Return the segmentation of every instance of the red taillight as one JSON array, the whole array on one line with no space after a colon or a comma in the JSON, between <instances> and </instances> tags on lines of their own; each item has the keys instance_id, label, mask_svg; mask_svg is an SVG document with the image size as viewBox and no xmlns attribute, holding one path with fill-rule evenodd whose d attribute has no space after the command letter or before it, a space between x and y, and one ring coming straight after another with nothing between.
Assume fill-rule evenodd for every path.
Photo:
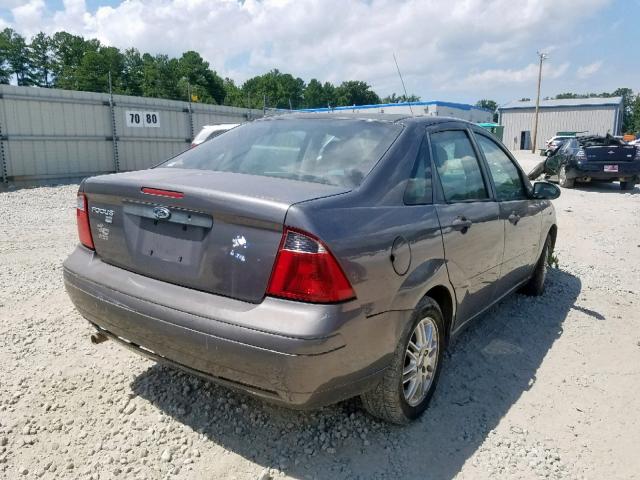
<instances>
[{"instance_id":1,"label":"red taillight","mask_svg":"<svg viewBox=\"0 0 640 480\"><path fill-rule=\"evenodd\" d=\"M88 248L95 249L90 228L88 213L88 203L86 195L83 193L78 193L77 198L77 224L79 239L82 244Z\"/></svg>"},{"instance_id":2,"label":"red taillight","mask_svg":"<svg viewBox=\"0 0 640 480\"><path fill-rule=\"evenodd\" d=\"M181 192L168 190L144 187L141 189L142 193L151 195L162 196L172 198L183 198L185 193Z\"/></svg>"},{"instance_id":3,"label":"red taillight","mask_svg":"<svg viewBox=\"0 0 640 480\"><path fill-rule=\"evenodd\" d=\"M277 256L267 292L268 295L313 303L335 303L355 298L355 293L351 285L337 261L323 243L307 234L286 228Z\"/></svg>"}]
</instances>

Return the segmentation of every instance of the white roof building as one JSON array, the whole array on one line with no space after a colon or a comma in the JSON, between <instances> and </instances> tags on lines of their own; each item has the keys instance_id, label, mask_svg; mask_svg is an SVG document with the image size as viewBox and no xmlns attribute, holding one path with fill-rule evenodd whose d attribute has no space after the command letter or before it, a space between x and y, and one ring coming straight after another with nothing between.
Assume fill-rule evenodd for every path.
<instances>
[{"instance_id":1,"label":"white roof building","mask_svg":"<svg viewBox=\"0 0 640 480\"><path fill-rule=\"evenodd\" d=\"M613 97L605 98L595 97L590 98L551 100L542 100L540 103L536 149L544 148L546 140L561 132L582 132L593 135L620 134L623 110L622 97ZM499 107L499 123L504 126L503 142L512 150L530 150L533 136L535 112L535 101L514 101Z\"/></svg>"}]
</instances>

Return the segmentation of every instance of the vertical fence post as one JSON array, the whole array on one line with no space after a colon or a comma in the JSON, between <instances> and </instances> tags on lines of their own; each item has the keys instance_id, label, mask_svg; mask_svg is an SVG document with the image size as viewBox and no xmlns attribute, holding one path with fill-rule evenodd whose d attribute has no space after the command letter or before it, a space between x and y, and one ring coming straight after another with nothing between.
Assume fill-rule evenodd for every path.
<instances>
[{"instance_id":1,"label":"vertical fence post","mask_svg":"<svg viewBox=\"0 0 640 480\"><path fill-rule=\"evenodd\" d=\"M0 173L2 180L2 184L8 184L8 175L7 164L5 154L4 142L5 140L2 130L2 118L0 118ZM0 101L4 102L3 98L3 94L0 93ZM4 108L2 110L4 113Z\"/></svg>"},{"instance_id":2,"label":"vertical fence post","mask_svg":"<svg viewBox=\"0 0 640 480\"><path fill-rule=\"evenodd\" d=\"M8 184L8 176L7 165L5 156L4 141L4 137L2 131L2 126L0 122L0 171L2 178L2 183Z\"/></svg>"},{"instance_id":3,"label":"vertical fence post","mask_svg":"<svg viewBox=\"0 0 640 480\"><path fill-rule=\"evenodd\" d=\"M194 136L193 111L192 106L192 101L191 86L189 81L187 80L188 107L188 133L190 142L193 142Z\"/></svg>"},{"instance_id":4,"label":"vertical fence post","mask_svg":"<svg viewBox=\"0 0 640 480\"><path fill-rule=\"evenodd\" d=\"M193 111L192 107L191 102L189 102L188 111L188 126L189 132L188 132L191 143L192 142L194 138L194 130L193 115Z\"/></svg>"},{"instance_id":5,"label":"vertical fence post","mask_svg":"<svg viewBox=\"0 0 640 480\"><path fill-rule=\"evenodd\" d=\"M111 74L110 70L108 75L109 83L109 105L111 122L112 132L113 158L114 168L115 172L119 172L120 168L118 152L117 137L117 133L115 113L115 104L113 100L112 86L111 79Z\"/></svg>"}]
</instances>

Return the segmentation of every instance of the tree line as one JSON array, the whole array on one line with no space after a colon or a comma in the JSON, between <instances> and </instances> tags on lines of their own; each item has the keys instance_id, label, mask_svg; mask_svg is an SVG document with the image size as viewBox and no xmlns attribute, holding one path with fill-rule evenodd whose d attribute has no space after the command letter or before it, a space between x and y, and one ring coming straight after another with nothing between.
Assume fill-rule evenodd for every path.
<instances>
[{"instance_id":1,"label":"tree line","mask_svg":"<svg viewBox=\"0 0 640 480\"><path fill-rule=\"evenodd\" d=\"M143 53L134 48L124 49L103 45L98 39L89 39L62 31L50 35L40 32L28 40L11 28L0 31L0 83L8 84L13 77L18 85L109 93L110 80L113 93L129 95L192 101L241 107L293 109L346 106L382 103L395 103L421 100L417 95L392 95L382 98L366 82L357 80L345 81L338 85L313 79L307 83L302 79L275 69L267 73L253 77L238 85L231 78L223 78L195 51L184 52L179 58L172 58L167 55ZM640 132L640 93L634 93L630 88L619 88L612 92L581 94L568 92L555 95L556 99L622 96L624 105L623 132ZM475 105L495 112L499 105L493 100L481 99Z\"/></svg>"},{"instance_id":2,"label":"tree line","mask_svg":"<svg viewBox=\"0 0 640 480\"><path fill-rule=\"evenodd\" d=\"M300 78L276 69L249 79L239 86L231 78L223 78L195 51L184 52L179 58L172 58L167 55L143 53L134 48L124 49L103 45L98 39L88 39L62 31L50 36L40 32L29 40L9 27L0 32L0 83L8 84L13 77L19 86L35 86L108 93L110 80L113 93L129 95L193 101L241 107L294 109L343 106L410 101L418 101L420 97L393 94L381 99L366 82L355 80L345 81L338 85L313 79L307 83Z\"/></svg>"}]
</instances>

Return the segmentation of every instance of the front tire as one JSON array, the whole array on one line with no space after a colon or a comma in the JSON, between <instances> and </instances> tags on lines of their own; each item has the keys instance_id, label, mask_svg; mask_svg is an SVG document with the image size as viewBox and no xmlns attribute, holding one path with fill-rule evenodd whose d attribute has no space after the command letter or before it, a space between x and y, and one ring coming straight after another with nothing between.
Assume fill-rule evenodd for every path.
<instances>
[{"instance_id":1,"label":"front tire","mask_svg":"<svg viewBox=\"0 0 640 480\"><path fill-rule=\"evenodd\" d=\"M562 165L560 168L558 176L559 176L559 183L561 187L570 189L574 187L575 183L575 179L571 179L567 178L566 166Z\"/></svg>"},{"instance_id":2,"label":"front tire","mask_svg":"<svg viewBox=\"0 0 640 480\"><path fill-rule=\"evenodd\" d=\"M548 259L550 255L551 245L551 241L550 237L547 237L543 249L536 265L532 276L528 282L520 289L521 293L531 296L540 296L544 293L547 267Z\"/></svg>"},{"instance_id":3,"label":"front tire","mask_svg":"<svg viewBox=\"0 0 640 480\"><path fill-rule=\"evenodd\" d=\"M364 393L361 397L365 409L372 415L388 422L401 425L406 424L420 416L427 408L435 389L441 368L443 353L445 346L445 333L442 313L436 301L426 296L419 303L396 348L391 365L378 385L370 391Z\"/></svg>"}]
</instances>

